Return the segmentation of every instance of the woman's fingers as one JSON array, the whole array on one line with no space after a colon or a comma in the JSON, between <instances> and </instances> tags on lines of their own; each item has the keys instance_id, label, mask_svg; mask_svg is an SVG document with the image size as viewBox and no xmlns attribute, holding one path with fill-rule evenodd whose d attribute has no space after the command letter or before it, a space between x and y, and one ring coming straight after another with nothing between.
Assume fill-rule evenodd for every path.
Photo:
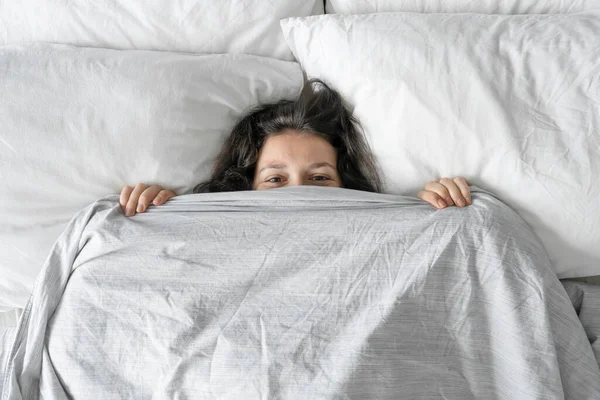
<instances>
[{"instance_id":1,"label":"woman's fingers","mask_svg":"<svg viewBox=\"0 0 600 400\"><path fill-rule=\"evenodd\" d=\"M134 188L130 186L126 185L122 190L120 194L120 204L122 209L125 214L126 212L126 207L131 194Z\"/></svg>"},{"instance_id":2,"label":"woman's fingers","mask_svg":"<svg viewBox=\"0 0 600 400\"><path fill-rule=\"evenodd\" d=\"M445 186L455 204L459 207L463 207L467 205L466 199L463 196L462 192L454 181L448 178L441 178L440 183Z\"/></svg>"},{"instance_id":3,"label":"woman's fingers","mask_svg":"<svg viewBox=\"0 0 600 400\"><path fill-rule=\"evenodd\" d=\"M418 197L418 198L431 204L435 207L439 209L445 208L448 204L435 192L427 190L426 190L419 192Z\"/></svg>"},{"instance_id":4,"label":"woman's fingers","mask_svg":"<svg viewBox=\"0 0 600 400\"><path fill-rule=\"evenodd\" d=\"M469 186L465 179L461 177L457 177L453 180L456 185L457 185L468 205L471 205L472 203L471 195Z\"/></svg>"},{"instance_id":5,"label":"woman's fingers","mask_svg":"<svg viewBox=\"0 0 600 400\"><path fill-rule=\"evenodd\" d=\"M136 208L136 212L141 213L146 211L149 205L157 196L163 189L160 185L152 185L146 188L140 196Z\"/></svg>"},{"instance_id":6,"label":"woman's fingers","mask_svg":"<svg viewBox=\"0 0 600 400\"><path fill-rule=\"evenodd\" d=\"M171 198L176 196L176 193L170 190L167 190L158 185L153 185L149 186L139 182L135 187L125 186L122 190L120 196L120 204L126 216L132 216L138 213L145 212L150 204L158 205L162 204Z\"/></svg>"},{"instance_id":7,"label":"woman's fingers","mask_svg":"<svg viewBox=\"0 0 600 400\"><path fill-rule=\"evenodd\" d=\"M425 189L427 191L433 192L440 196L449 207L455 204L448 190L444 185L439 182L432 181L426 184Z\"/></svg>"},{"instance_id":8,"label":"woman's fingers","mask_svg":"<svg viewBox=\"0 0 600 400\"><path fill-rule=\"evenodd\" d=\"M130 195L127 203L125 212L126 216L131 216L135 215L138 203L139 198L144 191L149 187L142 183L138 183L134 188Z\"/></svg>"},{"instance_id":9,"label":"woman's fingers","mask_svg":"<svg viewBox=\"0 0 600 400\"><path fill-rule=\"evenodd\" d=\"M176 196L176 193L170 190L162 189L154 199L153 204L155 205L159 205L163 204L169 199Z\"/></svg>"},{"instance_id":10,"label":"woman's fingers","mask_svg":"<svg viewBox=\"0 0 600 400\"><path fill-rule=\"evenodd\" d=\"M426 184L425 188L426 189L419 193L418 197L423 200L428 202L438 208L455 205L459 207L463 207L472 204L470 189L465 179L461 177L458 177L453 179L443 178L438 182L433 181Z\"/></svg>"}]
</instances>

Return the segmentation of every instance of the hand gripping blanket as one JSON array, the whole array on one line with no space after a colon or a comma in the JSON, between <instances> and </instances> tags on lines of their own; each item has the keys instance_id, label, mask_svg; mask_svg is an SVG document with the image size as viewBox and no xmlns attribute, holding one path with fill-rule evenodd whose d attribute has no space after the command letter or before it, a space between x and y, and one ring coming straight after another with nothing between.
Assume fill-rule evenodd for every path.
<instances>
[{"instance_id":1,"label":"hand gripping blanket","mask_svg":"<svg viewBox=\"0 0 600 400\"><path fill-rule=\"evenodd\" d=\"M116 196L105 197L77 214L56 244L41 272L3 367L2 399L336 399L600 399L600 370L589 341L563 286L552 271L546 251L521 218L491 194L474 188L472 207L437 209L413 198L320 187L295 187L265 191L184 195L132 218L124 217Z\"/></svg>"}]
</instances>

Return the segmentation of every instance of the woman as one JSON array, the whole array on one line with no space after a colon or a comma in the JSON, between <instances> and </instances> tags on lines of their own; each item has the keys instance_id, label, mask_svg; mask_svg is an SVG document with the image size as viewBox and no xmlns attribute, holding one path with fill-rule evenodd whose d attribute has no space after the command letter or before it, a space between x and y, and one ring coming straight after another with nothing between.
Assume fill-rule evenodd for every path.
<instances>
[{"instance_id":1,"label":"woman","mask_svg":"<svg viewBox=\"0 0 600 400\"><path fill-rule=\"evenodd\" d=\"M194 193L248 190L263 190L287 186L308 185L339 187L381 193L382 183L373 155L358 125L338 93L319 80L310 80L304 87L298 99L294 101L284 100L275 103L258 106L237 123L220 151L210 179L194 188ZM440 209L455 205L462 207L471 204L470 188L463 178L443 178L437 182L429 182L417 197ZM126 216L133 216L137 212L144 212L150 204L160 205L176 195L173 191L154 185L149 186L139 183L135 187L125 186L121 192L120 203Z\"/></svg>"}]
</instances>

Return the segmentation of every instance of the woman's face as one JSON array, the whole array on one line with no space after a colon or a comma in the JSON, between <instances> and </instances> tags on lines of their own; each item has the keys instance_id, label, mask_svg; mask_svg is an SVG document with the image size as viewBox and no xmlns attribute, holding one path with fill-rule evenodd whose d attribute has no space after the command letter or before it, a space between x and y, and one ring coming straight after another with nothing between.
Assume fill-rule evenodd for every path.
<instances>
[{"instance_id":1,"label":"woman's face","mask_svg":"<svg viewBox=\"0 0 600 400\"><path fill-rule=\"evenodd\" d=\"M280 187L306 185L341 187L341 181L336 167L337 163L337 157L335 149L325 140L315 135L292 130L287 130L282 133L268 138L259 151L258 160L254 177L253 190L262 190Z\"/></svg>"}]
</instances>

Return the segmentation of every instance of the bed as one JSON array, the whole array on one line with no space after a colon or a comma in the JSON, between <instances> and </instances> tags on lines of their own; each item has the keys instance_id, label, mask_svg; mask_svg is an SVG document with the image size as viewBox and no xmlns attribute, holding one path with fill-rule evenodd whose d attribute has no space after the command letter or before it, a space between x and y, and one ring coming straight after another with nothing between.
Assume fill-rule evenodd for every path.
<instances>
[{"instance_id":1,"label":"bed","mask_svg":"<svg viewBox=\"0 0 600 400\"><path fill-rule=\"evenodd\" d=\"M369 1L327 0L262 2L243 0L68 2L0 2L0 177L6 189L0 195L0 399L46 398L471 398L600 399L600 192L600 7L593 1L469 0ZM256 104L296 98L307 78L321 78L341 93L359 119L384 175L385 194L371 194L341 189L291 188L259 193L190 194L194 186L208 177L216 154L235 121ZM414 197L425 182L445 176L464 176L473 187L474 205L465 209L434 210ZM134 182L156 183L175 190L179 196L143 215L125 219L114 193Z\"/></svg>"}]
</instances>

